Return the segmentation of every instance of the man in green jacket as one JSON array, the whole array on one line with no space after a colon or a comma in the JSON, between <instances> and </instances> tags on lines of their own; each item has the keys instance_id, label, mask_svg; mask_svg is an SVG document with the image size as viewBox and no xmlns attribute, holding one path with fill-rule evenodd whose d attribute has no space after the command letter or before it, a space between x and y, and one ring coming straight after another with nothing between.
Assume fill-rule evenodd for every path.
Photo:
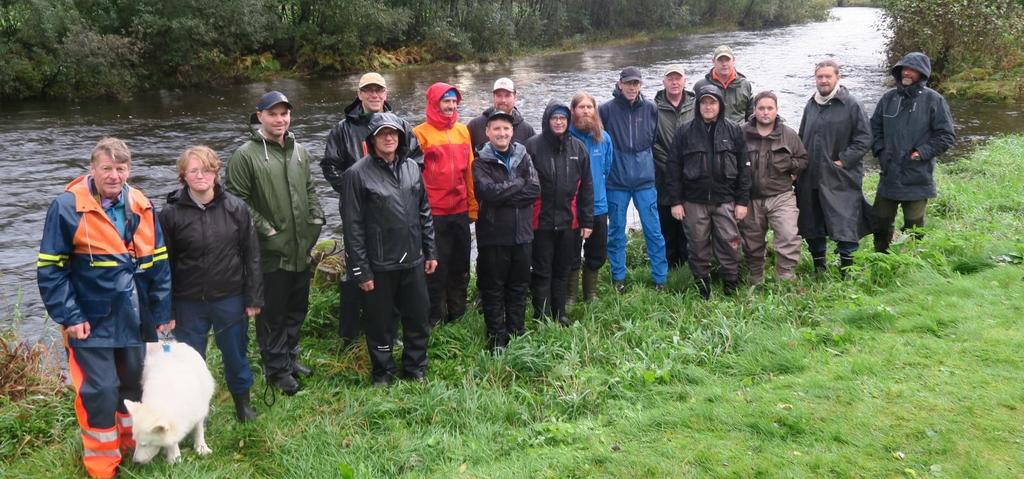
<instances>
[{"instance_id":1,"label":"man in green jacket","mask_svg":"<svg viewBox=\"0 0 1024 479\"><path fill-rule=\"evenodd\" d=\"M687 239L681 222L672 217L666 178L669 152L677 131L694 118L695 97L693 92L686 91L686 76L684 68L680 65L669 65L663 76L663 89L656 93L655 100L658 110L657 134L655 144L653 149L656 169L656 187L658 195L658 210L662 233L665 239L667 260L670 268L675 268L688 262Z\"/></svg>"},{"instance_id":2,"label":"man in green jacket","mask_svg":"<svg viewBox=\"0 0 1024 479\"><path fill-rule=\"evenodd\" d=\"M307 313L310 281L310 251L318 239L325 218L315 192L310 170L311 157L305 148L298 144L289 130L292 106L282 92L272 91L262 96L250 121L252 128L250 139L234 152L227 166L226 179L227 189L248 204L259 237L264 288L264 307L256 319L257 339L267 380L288 395L294 395L301 388L296 378L312 374L309 369L297 362L299 331Z\"/></svg>"},{"instance_id":3,"label":"man in green jacket","mask_svg":"<svg viewBox=\"0 0 1024 479\"><path fill-rule=\"evenodd\" d=\"M753 97L751 84L744 75L735 70L736 60L731 47L722 44L713 51L713 66L710 72L706 74L704 78L698 81L693 90L698 91L707 84L713 84L724 91L724 102L722 106L726 118L740 126L744 125L753 113L752 97Z\"/></svg>"}]
</instances>

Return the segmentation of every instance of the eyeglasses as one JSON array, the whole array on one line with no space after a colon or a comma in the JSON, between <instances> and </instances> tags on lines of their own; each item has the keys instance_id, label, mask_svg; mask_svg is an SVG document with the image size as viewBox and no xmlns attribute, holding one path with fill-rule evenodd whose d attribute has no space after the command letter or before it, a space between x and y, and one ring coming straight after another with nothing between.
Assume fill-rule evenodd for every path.
<instances>
[{"instance_id":1,"label":"eyeglasses","mask_svg":"<svg viewBox=\"0 0 1024 479\"><path fill-rule=\"evenodd\" d=\"M186 175L193 177L214 175L218 172L215 170L208 169L204 168L202 169L194 168L186 171Z\"/></svg>"}]
</instances>

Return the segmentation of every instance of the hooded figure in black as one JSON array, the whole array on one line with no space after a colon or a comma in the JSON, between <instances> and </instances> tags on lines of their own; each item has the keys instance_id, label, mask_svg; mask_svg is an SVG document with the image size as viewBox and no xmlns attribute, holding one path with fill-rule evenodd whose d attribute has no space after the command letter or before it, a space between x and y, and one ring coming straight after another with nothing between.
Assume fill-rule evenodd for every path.
<instances>
[{"instance_id":1,"label":"hooded figure in black","mask_svg":"<svg viewBox=\"0 0 1024 479\"><path fill-rule=\"evenodd\" d=\"M532 159L540 181L541 193L534 210L534 224L532 292L535 317L547 316L555 318L564 325L570 322L566 314L567 280L572 264L576 235L589 236L593 222L593 182L588 151L584 144L568 133L571 115L567 105L552 101L546 107L542 120L542 133L536 135L527 142L526 148Z\"/></svg>"},{"instance_id":2,"label":"hooded figure in black","mask_svg":"<svg viewBox=\"0 0 1024 479\"><path fill-rule=\"evenodd\" d=\"M734 292L738 283L739 248L740 242L738 223L745 217L750 196L751 180L744 133L738 125L726 119L724 97L721 89L711 84L702 86L696 93L698 114L692 120L677 131L669 154L667 184L673 217L683 222L688 242L689 264L701 295L705 299L710 297L710 267L713 252L720 264L726 295ZM709 117L713 113L714 101L718 104L717 116Z\"/></svg>"},{"instance_id":3,"label":"hooded figure in black","mask_svg":"<svg viewBox=\"0 0 1024 479\"><path fill-rule=\"evenodd\" d=\"M876 218L875 245L877 251L887 252L893 232L893 226L898 206L903 206L905 230L924 226L927 201L937 195L933 174L936 158L947 150L955 141L953 121L947 102L939 93L927 86L931 72L930 60L925 54L912 51L891 69L897 86L886 92L880 100L871 118L872 149L880 164L880 176L874 208Z\"/></svg>"},{"instance_id":4,"label":"hooded figure in black","mask_svg":"<svg viewBox=\"0 0 1024 479\"><path fill-rule=\"evenodd\" d=\"M437 265L432 216L418 165L408 158L408 139L400 120L391 113L374 114L366 141L368 153L343 175L342 212L348 273L366 295L366 340L372 366L372 378L375 386L387 386L395 375L395 366L392 356L393 332L396 328L394 310L400 313L403 331L402 374L408 378L424 381L427 367L427 345L430 329L427 318L429 307L425 274L431 274Z\"/></svg>"}]
</instances>

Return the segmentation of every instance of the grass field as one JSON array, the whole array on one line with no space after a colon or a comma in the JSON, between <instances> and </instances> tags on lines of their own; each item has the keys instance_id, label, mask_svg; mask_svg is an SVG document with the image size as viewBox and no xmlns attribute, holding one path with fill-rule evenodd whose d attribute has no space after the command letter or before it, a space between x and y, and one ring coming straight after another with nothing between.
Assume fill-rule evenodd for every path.
<instances>
[{"instance_id":1,"label":"grass field","mask_svg":"<svg viewBox=\"0 0 1024 479\"><path fill-rule=\"evenodd\" d=\"M188 448L181 464L125 465L121 477L465 478L890 477L1004 478L1024 476L1024 327L1024 269L1020 265L1024 247L1024 136L993 140L970 157L939 168L940 197L929 205L929 226L923 240L898 240L895 255L872 254L866 237L851 278L842 282L834 273L814 276L805 257L796 284L774 283L730 297L700 302L685 271L673 272L668 295L648 289L640 242L632 243L631 289L624 295L613 294L606 276L600 302L574 308L571 328L535 323L499 357L485 353L482 320L476 313L435 332L431 340L429 384L401 383L387 390L370 389L364 348L343 352L333 334L335 294L316 292L303 343L306 361L317 373L298 397L278 397L272 408L259 403L260 419L251 425L236 424L229 396L220 383L207 436L215 454L201 459ZM0 404L0 477L70 477L84 474L70 394ZM219 357L211 349L211 365L220 381ZM864 188L873 192L873 177Z\"/></svg>"}]
</instances>

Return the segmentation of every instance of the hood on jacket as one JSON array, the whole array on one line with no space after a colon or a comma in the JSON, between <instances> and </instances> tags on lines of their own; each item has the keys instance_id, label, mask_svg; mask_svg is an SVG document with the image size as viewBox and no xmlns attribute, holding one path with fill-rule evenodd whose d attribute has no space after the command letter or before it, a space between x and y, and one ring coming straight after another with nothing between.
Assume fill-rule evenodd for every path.
<instances>
[{"instance_id":1,"label":"hood on jacket","mask_svg":"<svg viewBox=\"0 0 1024 479\"><path fill-rule=\"evenodd\" d=\"M441 82L438 82L431 85L426 92L426 106L425 110L427 122L436 128L444 130L451 128L458 120L458 113L457 109L451 117L447 117L442 114L440 108L440 101L443 95L450 90L455 89L457 101L460 105L462 100L461 92L455 87L449 84Z\"/></svg>"},{"instance_id":2,"label":"hood on jacket","mask_svg":"<svg viewBox=\"0 0 1024 479\"><path fill-rule=\"evenodd\" d=\"M362 107L362 102L357 97L343 110L347 119L355 123L361 123L366 120L363 119L365 113ZM383 112L388 112L392 111L391 105L385 100L383 107Z\"/></svg>"},{"instance_id":3,"label":"hood on jacket","mask_svg":"<svg viewBox=\"0 0 1024 479\"><path fill-rule=\"evenodd\" d=\"M701 119L703 122L703 118L700 112L700 101L703 96L710 95L717 99L720 105L718 116L716 122L721 120L724 116L725 112L725 105L723 92L719 87L713 84L708 84L701 87L695 94L695 109L697 110L695 114L695 119Z\"/></svg>"},{"instance_id":4,"label":"hood on jacket","mask_svg":"<svg viewBox=\"0 0 1024 479\"><path fill-rule=\"evenodd\" d=\"M402 160L407 158L409 150L409 142L399 117L390 112L382 112L372 116L369 126L370 132L365 139L368 154L377 157L373 140L374 132L384 126L390 127L398 132L399 140L398 148L396 151L396 160Z\"/></svg>"},{"instance_id":5,"label":"hood on jacket","mask_svg":"<svg viewBox=\"0 0 1024 479\"><path fill-rule=\"evenodd\" d=\"M564 139L569 134L568 127L562 139L559 139L550 128L550 117L555 110L561 108L569 111L567 118L568 125L572 125L571 110L566 104L559 102L555 100L551 100L547 105L542 116L542 134L546 140L552 143L558 143Z\"/></svg>"},{"instance_id":6,"label":"hood on jacket","mask_svg":"<svg viewBox=\"0 0 1024 479\"><path fill-rule=\"evenodd\" d=\"M929 57L925 54L920 52L912 52L905 55L891 70L892 74L895 79L897 85L902 85L901 78L901 72L904 67L909 67L922 73L922 83L928 83L931 73L931 65Z\"/></svg>"}]
</instances>

